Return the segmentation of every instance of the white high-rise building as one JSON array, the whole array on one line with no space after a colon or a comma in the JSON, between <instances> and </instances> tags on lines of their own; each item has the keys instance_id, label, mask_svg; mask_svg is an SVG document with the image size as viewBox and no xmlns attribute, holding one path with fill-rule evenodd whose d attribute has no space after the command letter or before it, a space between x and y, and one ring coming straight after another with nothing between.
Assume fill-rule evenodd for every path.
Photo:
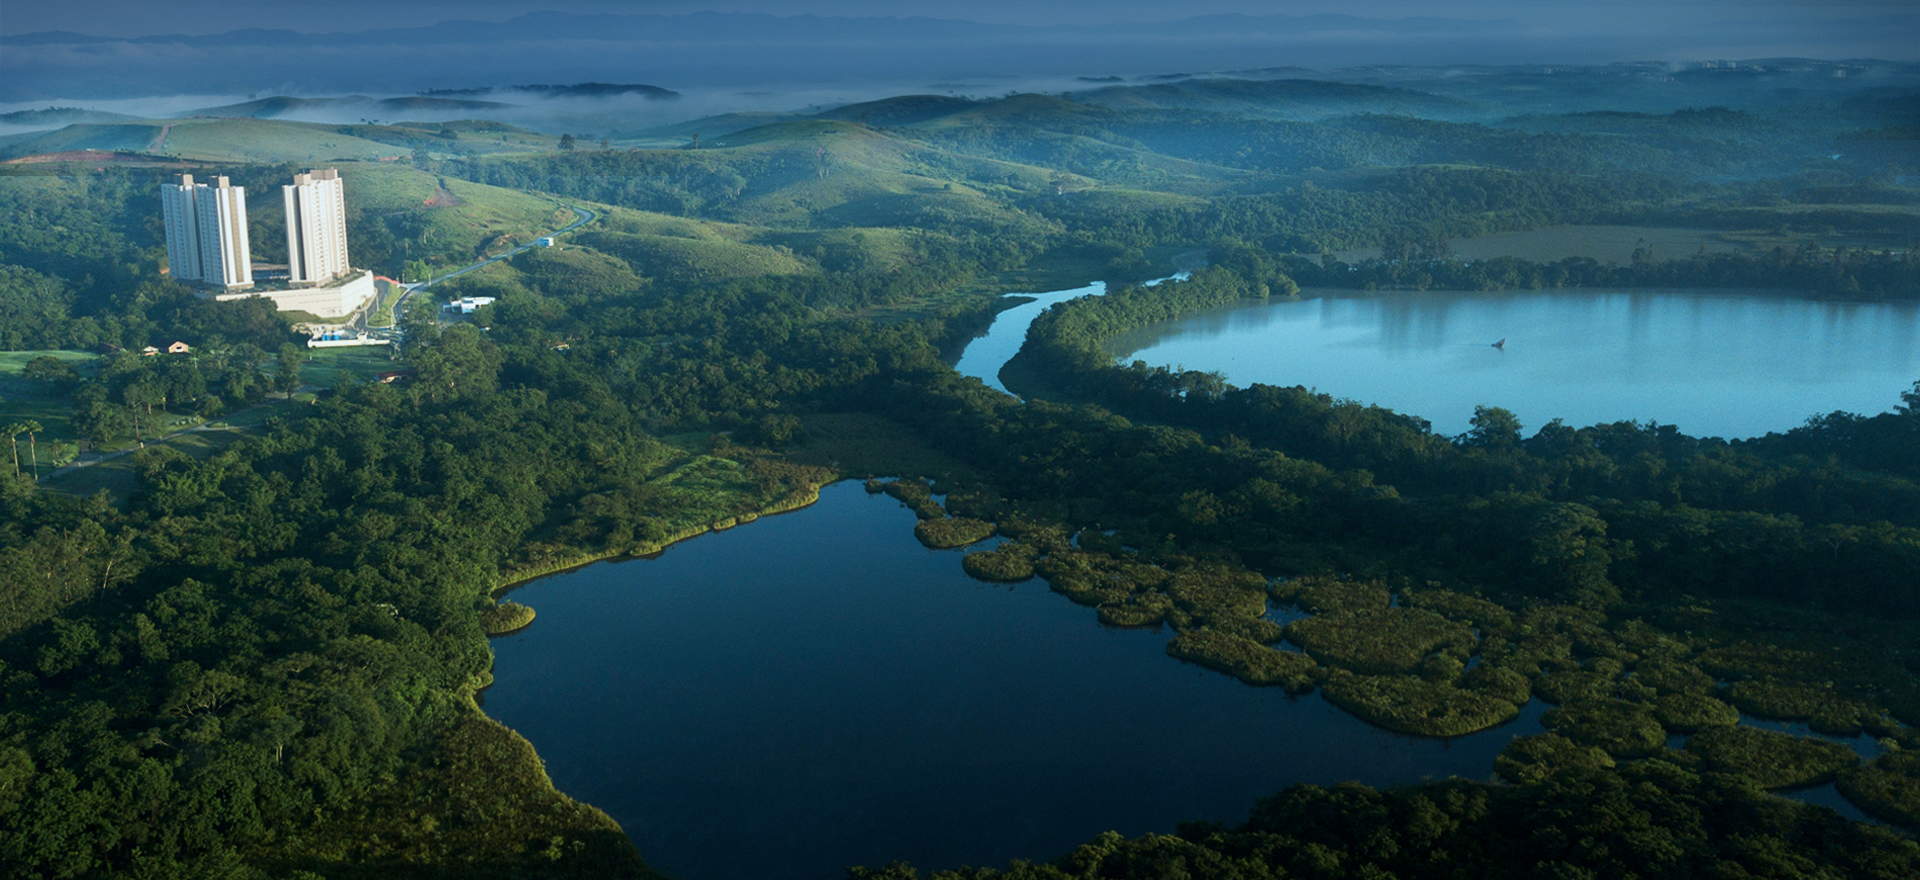
<instances>
[{"instance_id":1,"label":"white high-rise building","mask_svg":"<svg viewBox=\"0 0 1920 880\"><path fill-rule=\"evenodd\" d=\"M161 185L170 275L183 282L197 282L229 288L246 287L253 284L247 226L244 188L231 186L227 177L215 177L213 185L195 183L191 175L182 174L178 183Z\"/></svg>"},{"instance_id":2,"label":"white high-rise building","mask_svg":"<svg viewBox=\"0 0 1920 880\"><path fill-rule=\"evenodd\" d=\"M349 268L342 182L336 169L317 170L295 175L293 184L283 186L286 214L290 280L295 283L319 283L347 273Z\"/></svg>"}]
</instances>

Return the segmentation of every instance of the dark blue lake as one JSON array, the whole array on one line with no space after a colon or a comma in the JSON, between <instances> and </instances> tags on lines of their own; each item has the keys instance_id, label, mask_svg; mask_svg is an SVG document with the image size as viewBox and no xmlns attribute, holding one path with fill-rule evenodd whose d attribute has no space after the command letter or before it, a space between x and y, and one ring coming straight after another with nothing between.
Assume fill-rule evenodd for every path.
<instances>
[{"instance_id":1,"label":"dark blue lake","mask_svg":"<svg viewBox=\"0 0 1920 880\"><path fill-rule=\"evenodd\" d=\"M603 563L533 582L512 595L539 612L532 628L494 642L496 683L485 695L485 709L534 743L561 791L610 812L654 865L687 880L826 880L841 877L845 866L905 859L924 869L1055 857L1102 832L1169 832L1183 820L1242 821L1254 800L1297 782L1387 784L1454 775L1486 779L1494 756L1513 736L1541 732L1537 700L1509 725L1451 741L1412 738L1369 727L1311 694L1297 699L1173 660L1162 653L1170 632L1111 629L1037 580L1011 587L978 583L961 572L959 551L927 551L912 538L913 514L846 481L826 488L815 506L676 545L656 559Z\"/></svg>"}]
</instances>

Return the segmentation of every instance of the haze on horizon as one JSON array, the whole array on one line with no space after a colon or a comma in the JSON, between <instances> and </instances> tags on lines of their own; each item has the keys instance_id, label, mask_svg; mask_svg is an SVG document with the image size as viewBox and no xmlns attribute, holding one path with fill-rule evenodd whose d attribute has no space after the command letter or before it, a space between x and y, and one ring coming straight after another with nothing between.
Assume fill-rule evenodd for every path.
<instances>
[{"instance_id":1,"label":"haze on horizon","mask_svg":"<svg viewBox=\"0 0 1920 880\"><path fill-rule=\"evenodd\" d=\"M1275 76L1288 69L1332 70L1368 66L1560 64L1794 57L1920 61L1920 16L1905 2L1869 0L1827 5L1808 0L1591 3L1462 0L1437 5L1400 0L1257 2L1250 0L1200 0L1175 7L1136 0L1037 4L998 0L946 4L925 0L432 0L398 3L344 0L315 15L311 6L283 1L191 0L161 5L112 0L93 5L13 4L0 21L0 111L71 104L143 115L174 114L267 96L410 95L437 89L486 89L530 83L607 82L652 84L692 97L676 104L635 103L631 112L661 122L726 111L792 109L921 92L984 96L1019 90L1066 90L1085 77L1139 77L1175 73Z\"/></svg>"}]
</instances>

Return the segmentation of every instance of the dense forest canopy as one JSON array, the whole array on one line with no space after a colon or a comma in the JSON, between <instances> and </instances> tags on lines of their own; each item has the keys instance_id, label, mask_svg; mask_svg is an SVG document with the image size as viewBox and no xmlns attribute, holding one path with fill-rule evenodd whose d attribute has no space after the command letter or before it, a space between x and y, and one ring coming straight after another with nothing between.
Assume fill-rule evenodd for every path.
<instances>
[{"instance_id":1,"label":"dense forest canopy","mask_svg":"<svg viewBox=\"0 0 1920 880\"><path fill-rule=\"evenodd\" d=\"M165 277L156 185L169 174L212 167L263 193L300 166L177 154L156 165L17 164L0 169L0 349L21 354L0 389L18 465L0 481L0 862L18 877L654 876L613 821L553 790L530 745L483 715L473 697L492 680L488 636L527 625L529 610L493 600L502 586L594 559L655 552L678 539L806 504L825 481L862 476L914 508L930 546L1007 536L962 564L986 580L1038 578L1105 624L1170 628L1169 654L1262 685L1321 695L1370 724L1444 737L1501 724L1532 698L1552 703L1545 734L1515 740L1489 770L1505 782L1441 781L1395 789L1295 787L1259 802L1241 826L1195 823L1130 840L1111 834L1042 863L941 872L948 877L1911 876L1920 871L1920 640L1920 380L1877 413L1819 413L1788 433L1728 442L1649 423L1527 426L1489 405L1461 437L1438 436L1421 417L1297 387L1231 386L1220 375L1110 360L1100 345L1121 331L1229 302L1297 296L1301 284L1397 290L1658 286L1759 288L1777 296L1920 298L1912 245L1920 239L1919 139L1898 113L1818 113L1825 91L1762 111L1710 107L1458 121L1455 103L1287 119L1273 109L1302 88L1210 87L864 105L673 144L559 139L488 124L254 127L286 139L342 136L407 148L405 162L343 162L356 264L408 279L465 265L569 222L576 204L598 216L578 233L414 295L397 356L316 357L265 300L216 303ZM1478 234L1586 223L1687 226L1742 245L1714 253L1459 260L1449 242ZM1018 398L956 374L948 360L1022 284L1105 279L1111 291L1042 314L1004 377ZM1865 763L1818 740L1735 726L1742 713L1879 739L1887 753ZM1766 792L1830 780L1882 825L1861 824ZM1209 265L1179 282L1132 287L1196 250ZM37 478L83 444L113 460ZM439 314L434 298L493 297L468 319ZM1284 627L1260 616L1271 600L1312 615ZM852 870L855 877L917 877L899 863ZM186 425L224 428L219 443L189 444ZM893 437L884 447L849 438L848 423ZM137 355L179 340L191 353Z\"/></svg>"}]
</instances>

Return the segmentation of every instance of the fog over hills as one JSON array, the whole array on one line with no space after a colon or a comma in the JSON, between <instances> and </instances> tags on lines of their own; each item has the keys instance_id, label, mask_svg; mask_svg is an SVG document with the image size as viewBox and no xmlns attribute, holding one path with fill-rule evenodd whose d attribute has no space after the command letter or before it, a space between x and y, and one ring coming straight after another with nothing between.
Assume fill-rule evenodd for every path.
<instances>
[{"instance_id":1,"label":"fog over hills","mask_svg":"<svg viewBox=\"0 0 1920 880\"><path fill-rule=\"evenodd\" d=\"M1786 55L1912 59L1920 15L1895 9L1869 17L1837 18L1791 12L1672 28L1651 28L1629 21L1611 26L1549 26L1507 18L1383 17L1220 14L1161 20L1002 25L954 18L799 15L708 11L677 15L534 12L496 22L459 20L414 27L351 29L352 17L305 29L242 29L203 35L97 36L66 30L0 36L0 103L17 104L190 94L246 97L413 93L427 90L501 87L530 82L652 83L668 89L796 90L874 87L863 96L932 90L997 95L1031 81L1303 66L1565 63Z\"/></svg>"}]
</instances>

